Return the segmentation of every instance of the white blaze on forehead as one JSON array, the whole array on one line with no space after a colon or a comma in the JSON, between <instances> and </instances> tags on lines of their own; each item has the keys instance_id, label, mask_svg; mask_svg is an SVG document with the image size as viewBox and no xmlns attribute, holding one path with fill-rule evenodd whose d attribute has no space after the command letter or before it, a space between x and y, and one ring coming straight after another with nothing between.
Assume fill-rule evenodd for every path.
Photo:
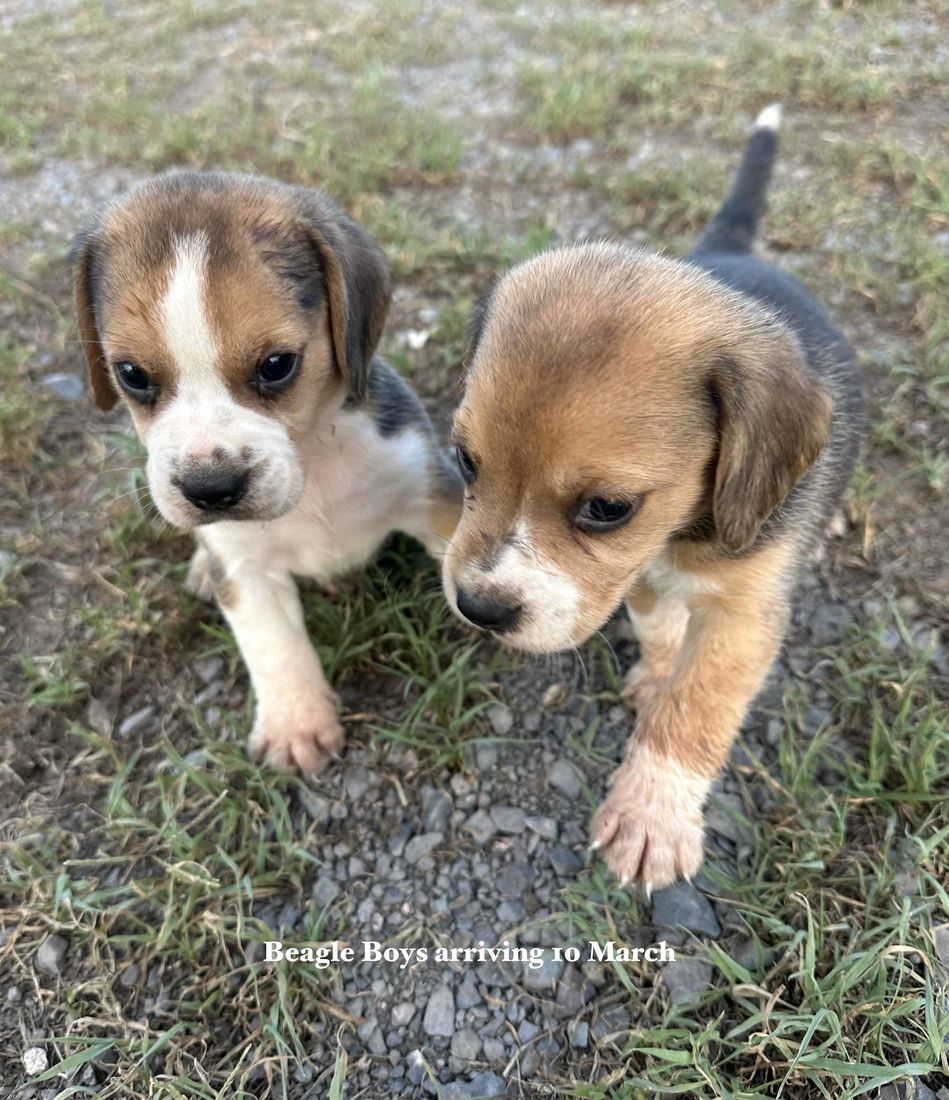
<instances>
[{"instance_id":1,"label":"white blaze on forehead","mask_svg":"<svg viewBox=\"0 0 949 1100\"><path fill-rule=\"evenodd\" d=\"M174 260L168 284L159 304L159 311L164 339L182 379L207 379L214 375L218 352L208 319L206 295L208 256L208 239L204 233L177 238L174 243Z\"/></svg>"}]
</instances>

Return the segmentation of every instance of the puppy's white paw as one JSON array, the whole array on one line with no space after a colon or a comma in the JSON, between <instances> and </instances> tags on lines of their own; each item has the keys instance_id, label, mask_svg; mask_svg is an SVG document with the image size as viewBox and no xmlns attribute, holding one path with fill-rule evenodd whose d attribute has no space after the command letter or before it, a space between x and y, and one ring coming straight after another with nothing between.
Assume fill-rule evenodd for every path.
<instances>
[{"instance_id":1,"label":"puppy's white paw","mask_svg":"<svg viewBox=\"0 0 949 1100\"><path fill-rule=\"evenodd\" d=\"M703 824L702 807L710 785L708 780L689 772L674 760L660 757L640 745L612 775L610 793L593 818L591 849L602 851L606 863L623 885L641 883L648 893L671 884L681 877L692 878L703 861Z\"/></svg>"},{"instance_id":2,"label":"puppy's white paw","mask_svg":"<svg viewBox=\"0 0 949 1100\"><path fill-rule=\"evenodd\" d=\"M336 713L335 700L330 696L318 695L305 704L297 703L290 712L259 712L248 745L248 752L252 759L281 770L298 770L306 774L315 774L323 770L330 758L339 756L343 745L344 734Z\"/></svg>"}]
</instances>

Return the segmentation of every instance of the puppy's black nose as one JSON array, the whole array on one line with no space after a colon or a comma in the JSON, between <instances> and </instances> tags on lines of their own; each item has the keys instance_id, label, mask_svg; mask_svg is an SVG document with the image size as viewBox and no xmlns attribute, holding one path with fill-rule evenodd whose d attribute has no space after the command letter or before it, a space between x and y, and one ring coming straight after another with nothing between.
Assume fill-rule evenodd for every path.
<instances>
[{"instance_id":1,"label":"puppy's black nose","mask_svg":"<svg viewBox=\"0 0 949 1100\"><path fill-rule=\"evenodd\" d=\"M461 615L475 626L498 633L508 632L514 629L520 617L522 606L509 603L494 597L482 595L474 596L463 589L459 588L456 595L457 608Z\"/></svg>"},{"instance_id":2,"label":"puppy's black nose","mask_svg":"<svg viewBox=\"0 0 949 1100\"><path fill-rule=\"evenodd\" d=\"M182 493L189 502L203 511L228 509L238 503L246 493L249 479L247 472L216 472L204 471L183 477L180 487Z\"/></svg>"}]
</instances>

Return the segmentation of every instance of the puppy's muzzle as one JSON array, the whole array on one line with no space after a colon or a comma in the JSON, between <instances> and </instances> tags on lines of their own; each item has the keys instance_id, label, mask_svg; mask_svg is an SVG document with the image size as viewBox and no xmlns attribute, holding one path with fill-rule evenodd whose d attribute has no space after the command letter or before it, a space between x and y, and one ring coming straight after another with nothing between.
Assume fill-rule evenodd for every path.
<instances>
[{"instance_id":1,"label":"puppy's muzzle","mask_svg":"<svg viewBox=\"0 0 949 1100\"><path fill-rule=\"evenodd\" d=\"M238 504L246 495L250 479L249 471L210 469L202 469L190 473L181 479L179 488L186 500L195 507L204 512L224 512Z\"/></svg>"},{"instance_id":2,"label":"puppy's muzzle","mask_svg":"<svg viewBox=\"0 0 949 1100\"><path fill-rule=\"evenodd\" d=\"M459 587L456 596L456 603L459 613L476 627L496 633L506 633L515 629L521 617L522 608L520 604L509 602L498 597L484 594L473 594Z\"/></svg>"}]
</instances>

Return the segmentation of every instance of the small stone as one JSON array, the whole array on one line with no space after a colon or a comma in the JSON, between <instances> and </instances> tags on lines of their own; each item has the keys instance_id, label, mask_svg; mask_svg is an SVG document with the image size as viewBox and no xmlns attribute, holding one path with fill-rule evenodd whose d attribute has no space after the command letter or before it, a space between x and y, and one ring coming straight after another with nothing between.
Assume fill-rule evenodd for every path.
<instances>
[{"instance_id":1,"label":"small stone","mask_svg":"<svg viewBox=\"0 0 949 1100\"><path fill-rule=\"evenodd\" d=\"M382 1056L388 1053L388 1049L380 1027L376 1026L369 1037L368 1044L368 1048L371 1053L377 1056Z\"/></svg>"},{"instance_id":2,"label":"small stone","mask_svg":"<svg viewBox=\"0 0 949 1100\"><path fill-rule=\"evenodd\" d=\"M69 372L54 372L43 377L42 384L63 400L74 402L81 400L85 392L84 382L80 376Z\"/></svg>"},{"instance_id":3,"label":"small stone","mask_svg":"<svg viewBox=\"0 0 949 1100\"><path fill-rule=\"evenodd\" d=\"M583 860L571 849L561 844L556 844L551 847L549 854L549 859L551 866L558 877L568 877L577 873L583 866Z\"/></svg>"},{"instance_id":4,"label":"small stone","mask_svg":"<svg viewBox=\"0 0 949 1100\"><path fill-rule=\"evenodd\" d=\"M949 1090L941 1089L939 1094L935 1094L919 1078L903 1079L897 1083L891 1083L882 1087L877 1095L877 1100L942 1100L943 1094L949 1092Z\"/></svg>"},{"instance_id":5,"label":"small stone","mask_svg":"<svg viewBox=\"0 0 949 1100\"><path fill-rule=\"evenodd\" d=\"M48 1056L44 1048L40 1047L32 1047L25 1050L22 1055L22 1060L26 1073L30 1076L35 1076L44 1072L49 1066Z\"/></svg>"},{"instance_id":6,"label":"small stone","mask_svg":"<svg viewBox=\"0 0 949 1100\"><path fill-rule=\"evenodd\" d=\"M496 703L488 707L485 713L488 720L494 732L499 736L503 736L509 733L513 726L513 716L509 707L501 703Z\"/></svg>"},{"instance_id":7,"label":"small stone","mask_svg":"<svg viewBox=\"0 0 949 1100\"><path fill-rule=\"evenodd\" d=\"M118 980L120 985L127 989L133 988L137 983L139 978L140 972L138 964L132 963L124 969L119 976Z\"/></svg>"},{"instance_id":8,"label":"small stone","mask_svg":"<svg viewBox=\"0 0 949 1100\"><path fill-rule=\"evenodd\" d=\"M11 986L7 989L6 996L7 1002L11 1004L18 1003L22 998L21 990L16 986Z\"/></svg>"},{"instance_id":9,"label":"small stone","mask_svg":"<svg viewBox=\"0 0 949 1100\"><path fill-rule=\"evenodd\" d=\"M499 1063L507 1060L507 1052L503 1041L495 1037L486 1037L483 1042L482 1056L484 1061L491 1063Z\"/></svg>"},{"instance_id":10,"label":"small stone","mask_svg":"<svg viewBox=\"0 0 949 1100\"><path fill-rule=\"evenodd\" d=\"M544 816L527 816L525 819L525 824L527 828L542 838L549 840L556 840L558 833L558 824L556 820L552 818Z\"/></svg>"},{"instance_id":11,"label":"small stone","mask_svg":"<svg viewBox=\"0 0 949 1100\"><path fill-rule=\"evenodd\" d=\"M370 786L371 774L365 767L356 766L347 769L344 780L346 792L350 800L357 801L364 795Z\"/></svg>"},{"instance_id":12,"label":"small stone","mask_svg":"<svg viewBox=\"0 0 949 1100\"><path fill-rule=\"evenodd\" d=\"M747 820L742 799L736 794L718 793L711 799L705 814L705 822L709 829L737 844L750 842L751 828Z\"/></svg>"},{"instance_id":13,"label":"small stone","mask_svg":"<svg viewBox=\"0 0 949 1100\"><path fill-rule=\"evenodd\" d=\"M460 1009L467 1009L472 1008L482 1003L482 997L472 976L468 976L459 988L456 997L456 1006Z\"/></svg>"},{"instance_id":14,"label":"small stone","mask_svg":"<svg viewBox=\"0 0 949 1100\"><path fill-rule=\"evenodd\" d=\"M522 833L525 827L525 815L522 809L509 806L496 806L491 808L490 813L492 820L500 832L515 835Z\"/></svg>"},{"instance_id":15,"label":"small stone","mask_svg":"<svg viewBox=\"0 0 949 1100\"><path fill-rule=\"evenodd\" d=\"M420 1049L415 1049L410 1052L407 1058L408 1068L407 1076L410 1082L415 1085L419 1085L425 1075L425 1061L423 1053Z\"/></svg>"},{"instance_id":16,"label":"small stone","mask_svg":"<svg viewBox=\"0 0 949 1100\"><path fill-rule=\"evenodd\" d=\"M451 1051L453 1055L466 1061L474 1061L478 1056L482 1047L482 1041L479 1035L471 1028L463 1028L453 1035L451 1041Z\"/></svg>"},{"instance_id":17,"label":"small stone","mask_svg":"<svg viewBox=\"0 0 949 1100\"><path fill-rule=\"evenodd\" d=\"M484 772L492 770L497 765L499 758L499 751L497 746L489 742L479 742L474 745L474 765L479 772Z\"/></svg>"},{"instance_id":18,"label":"small stone","mask_svg":"<svg viewBox=\"0 0 949 1100\"><path fill-rule=\"evenodd\" d=\"M702 960L693 958L679 958L665 965L661 974L661 981L669 993L672 1001L683 1003L695 1001L701 992L711 987L712 967Z\"/></svg>"},{"instance_id":19,"label":"small stone","mask_svg":"<svg viewBox=\"0 0 949 1100\"><path fill-rule=\"evenodd\" d=\"M113 723L108 710L103 702L94 696L89 699L87 711L87 721L90 727L101 736L107 737L111 735Z\"/></svg>"},{"instance_id":20,"label":"small stone","mask_svg":"<svg viewBox=\"0 0 949 1100\"><path fill-rule=\"evenodd\" d=\"M707 898L688 882L682 880L658 892L653 896L652 911L653 923L660 928L671 928L682 927L688 930L715 938L720 936L721 928L710 903Z\"/></svg>"},{"instance_id":21,"label":"small stone","mask_svg":"<svg viewBox=\"0 0 949 1100\"><path fill-rule=\"evenodd\" d=\"M631 1021L630 1015L627 1009L620 1005L615 1005L607 1008L598 1016L592 1025L590 1031L595 1041L600 1042L608 1035L613 1035L628 1031Z\"/></svg>"},{"instance_id":22,"label":"small stone","mask_svg":"<svg viewBox=\"0 0 949 1100\"><path fill-rule=\"evenodd\" d=\"M450 1037L454 1032L454 1026L455 1006L452 992L445 984L436 988L429 998L425 1011L422 1025L426 1034L435 1037Z\"/></svg>"},{"instance_id":23,"label":"small stone","mask_svg":"<svg viewBox=\"0 0 949 1100\"><path fill-rule=\"evenodd\" d=\"M576 769L568 762L564 760L557 760L549 768L547 774L547 780L549 784L570 799L575 799L579 797L581 792L581 779Z\"/></svg>"},{"instance_id":24,"label":"small stone","mask_svg":"<svg viewBox=\"0 0 949 1100\"><path fill-rule=\"evenodd\" d=\"M478 810L465 822L464 829L471 834L475 841L480 845L486 844L497 831L492 818L485 810Z\"/></svg>"},{"instance_id":25,"label":"small stone","mask_svg":"<svg viewBox=\"0 0 949 1100\"><path fill-rule=\"evenodd\" d=\"M58 975L69 945L65 938L54 934L46 937L37 951L35 958L35 963L38 969L50 975Z\"/></svg>"},{"instance_id":26,"label":"small stone","mask_svg":"<svg viewBox=\"0 0 949 1100\"><path fill-rule=\"evenodd\" d=\"M777 747L780 743L785 729L785 724L782 719L772 718L767 721L765 732L765 739L768 744L773 747Z\"/></svg>"},{"instance_id":27,"label":"small stone","mask_svg":"<svg viewBox=\"0 0 949 1100\"><path fill-rule=\"evenodd\" d=\"M338 885L328 875L320 875L317 879L312 890L312 896L321 909L324 909L332 903L338 895L340 891Z\"/></svg>"},{"instance_id":28,"label":"small stone","mask_svg":"<svg viewBox=\"0 0 949 1100\"><path fill-rule=\"evenodd\" d=\"M520 898L523 894L532 885L534 876L533 868L526 862L516 860L504 866L496 876L495 880L498 891L503 898L510 899Z\"/></svg>"},{"instance_id":29,"label":"small stone","mask_svg":"<svg viewBox=\"0 0 949 1100\"><path fill-rule=\"evenodd\" d=\"M207 686L219 679L223 674L225 667L225 663L223 658L219 656L215 656L196 662L193 666L193 671L200 682L205 686Z\"/></svg>"},{"instance_id":30,"label":"small stone","mask_svg":"<svg viewBox=\"0 0 949 1100\"><path fill-rule=\"evenodd\" d=\"M316 1073L315 1069L309 1062L296 1065L293 1073L293 1077L296 1082L305 1085L311 1083L315 1077Z\"/></svg>"},{"instance_id":31,"label":"small stone","mask_svg":"<svg viewBox=\"0 0 949 1100\"><path fill-rule=\"evenodd\" d=\"M499 919L505 926L510 926L517 925L525 919L526 913L525 909L522 903L516 899L504 900L499 904L496 911Z\"/></svg>"},{"instance_id":32,"label":"small stone","mask_svg":"<svg viewBox=\"0 0 949 1100\"><path fill-rule=\"evenodd\" d=\"M440 832L431 832L415 836L405 845L404 856L405 860L411 864L416 864L431 853L444 840L444 834Z\"/></svg>"},{"instance_id":33,"label":"small stone","mask_svg":"<svg viewBox=\"0 0 949 1100\"><path fill-rule=\"evenodd\" d=\"M607 983L608 975L606 966L602 962L589 961L582 964L581 970L584 977L596 988L601 988Z\"/></svg>"},{"instance_id":34,"label":"small stone","mask_svg":"<svg viewBox=\"0 0 949 1100\"><path fill-rule=\"evenodd\" d=\"M308 786L302 785L297 787L297 796L305 812L316 821L321 820L330 812L330 802Z\"/></svg>"},{"instance_id":35,"label":"small stone","mask_svg":"<svg viewBox=\"0 0 949 1100\"><path fill-rule=\"evenodd\" d=\"M484 1072L475 1076L469 1083L470 1096L479 1100L494 1100L505 1095L507 1091L507 1085L502 1078L491 1072Z\"/></svg>"},{"instance_id":36,"label":"small stone","mask_svg":"<svg viewBox=\"0 0 949 1100\"><path fill-rule=\"evenodd\" d=\"M523 982L526 989L532 992L543 992L551 990L564 971L564 962L555 958L551 949L545 949L540 967L525 965Z\"/></svg>"},{"instance_id":37,"label":"small stone","mask_svg":"<svg viewBox=\"0 0 949 1100\"><path fill-rule=\"evenodd\" d=\"M556 1002L558 1009L557 1015L561 1018L567 1018L576 1015L582 1007L595 997L595 989L591 981L586 978L573 965L568 965L562 976L557 989Z\"/></svg>"},{"instance_id":38,"label":"small stone","mask_svg":"<svg viewBox=\"0 0 949 1100\"><path fill-rule=\"evenodd\" d=\"M452 802L448 795L440 791L433 791L423 803L422 825L427 832L444 831L449 825L453 808Z\"/></svg>"},{"instance_id":39,"label":"small stone","mask_svg":"<svg viewBox=\"0 0 949 1100\"><path fill-rule=\"evenodd\" d=\"M119 736L123 738L130 737L146 729L152 722L156 713L155 705L146 705L123 719L119 726L118 731Z\"/></svg>"},{"instance_id":40,"label":"small stone","mask_svg":"<svg viewBox=\"0 0 949 1100\"><path fill-rule=\"evenodd\" d=\"M533 1022L525 1018L521 1023L518 1029L518 1038L521 1044L529 1042L540 1034L541 1029Z\"/></svg>"},{"instance_id":41,"label":"small stone","mask_svg":"<svg viewBox=\"0 0 949 1100\"><path fill-rule=\"evenodd\" d=\"M411 1002L402 1002L393 1007L391 1014L391 1022L394 1027L399 1028L406 1026L414 1016L416 1012L416 1006Z\"/></svg>"},{"instance_id":42,"label":"small stone","mask_svg":"<svg viewBox=\"0 0 949 1100\"><path fill-rule=\"evenodd\" d=\"M589 1042L589 1025L587 1021L581 1020L572 1020L567 1026L567 1033L570 1046L574 1048L583 1050L587 1049Z\"/></svg>"}]
</instances>

